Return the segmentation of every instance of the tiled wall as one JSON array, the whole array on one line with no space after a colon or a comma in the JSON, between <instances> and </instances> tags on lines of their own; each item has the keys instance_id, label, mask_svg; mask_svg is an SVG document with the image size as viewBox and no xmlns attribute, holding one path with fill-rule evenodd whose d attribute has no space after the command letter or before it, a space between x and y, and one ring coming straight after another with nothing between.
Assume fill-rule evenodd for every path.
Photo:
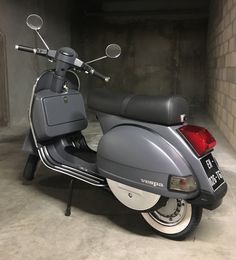
<instances>
[{"instance_id":1,"label":"tiled wall","mask_svg":"<svg viewBox=\"0 0 236 260\"><path fill-rule=\"evenodd\" d=\"M211 0L210 12L207 48L208 64L208 69L207 73L208 77L207 81L208 89L208 109L210 114L225 136L236 150L236 0Z\"/></svg>"}]
</instances>

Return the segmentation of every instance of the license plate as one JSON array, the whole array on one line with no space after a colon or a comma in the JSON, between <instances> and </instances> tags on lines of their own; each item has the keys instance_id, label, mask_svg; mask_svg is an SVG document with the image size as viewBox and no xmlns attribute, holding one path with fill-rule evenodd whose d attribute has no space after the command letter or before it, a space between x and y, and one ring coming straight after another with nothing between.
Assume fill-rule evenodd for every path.
<instances>
[{"instance_id":1,"label":"license plate","mask_svg":"<svg viewBox=\"0 0 236 260\"><path fill-rule=\"evenodd\" d=\"M218 189L224 182L224 180L215 160L212 155L213 154L210 154L201 159L201 162L208 177L209 182L211 185L214 191Z\"/></svg>"}]
</instances>

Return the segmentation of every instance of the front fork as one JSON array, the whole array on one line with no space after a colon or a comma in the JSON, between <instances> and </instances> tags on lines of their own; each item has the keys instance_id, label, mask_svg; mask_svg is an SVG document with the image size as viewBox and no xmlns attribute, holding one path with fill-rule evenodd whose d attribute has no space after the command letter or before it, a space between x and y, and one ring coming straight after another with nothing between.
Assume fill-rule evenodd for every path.
<instances>
[{"instance_id":1,"label":"front fork","mask_svg":"<svg viewBox=\"0 0 236 260\"><path fill-rule=\"evenodd\" d=\"M29 130L25 138L22 148L23 151L30 154L37 156L38 156L38 152L36 147L35 144L31 130Z\"/></svg>"}]
</instances>

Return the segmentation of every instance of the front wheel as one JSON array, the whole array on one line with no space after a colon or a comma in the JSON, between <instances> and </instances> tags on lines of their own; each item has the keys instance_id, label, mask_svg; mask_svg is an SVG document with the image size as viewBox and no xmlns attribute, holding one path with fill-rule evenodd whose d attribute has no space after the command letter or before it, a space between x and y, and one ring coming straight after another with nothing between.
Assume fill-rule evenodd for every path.
<instances>
[{"instance_id":1,"label":"front wheel","mask_svg":"<svg viewBox=\"0 0 236 260\"><path fill-rule=\"evenodd\" d=\"M157 233L164 237L175 240L182 240L196 228L200 221L202 216L202 208L188 203L184 200L180 199L171 199L171 198L167 200L166 205L154 211L146 212L141 213L144 218L149 225L156 230Z\"/></svg>"}]
</instances>

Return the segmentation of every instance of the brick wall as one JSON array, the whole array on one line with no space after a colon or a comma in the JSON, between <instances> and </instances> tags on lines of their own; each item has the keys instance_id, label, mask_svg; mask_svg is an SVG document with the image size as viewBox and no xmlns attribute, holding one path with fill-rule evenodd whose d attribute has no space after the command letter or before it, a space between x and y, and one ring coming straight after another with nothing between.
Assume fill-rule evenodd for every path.
<instances>
[{"instance_id":1,"label":"brick wall","mask_svg":"<svg viewBox=\"0 0 236 260\"><path fill-rule=\"evenodd\" d=\"M208 87L208 111L225 136L236 150L236 0L211 0L210 12L207 48L208 72L208 77L207 81Z\"/></svg>"}]
</instances>

